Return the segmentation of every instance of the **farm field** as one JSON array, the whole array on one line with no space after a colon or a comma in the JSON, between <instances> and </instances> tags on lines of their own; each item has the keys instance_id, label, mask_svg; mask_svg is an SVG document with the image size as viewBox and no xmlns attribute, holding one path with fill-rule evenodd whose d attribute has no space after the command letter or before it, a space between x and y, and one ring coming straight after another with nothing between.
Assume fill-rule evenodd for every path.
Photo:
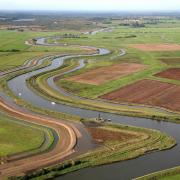
<instances>
[{"instance_id":1,"label":"farm field","mask_svg":"<svg viewBox=\"0 0 180 180\"><path fill-rule=\"evenodd\" d=\"M121 64L116 64L111 66L99 68L95 69L85 73L78 76L75 76L73 77L67 79L74 82L84 83L87 84L98 85L102 84L108 81L117 79L130 74L143 70L148 67L146 66L141 64L133 63L123 63Z\"/></svg>"},{"instance_id":2,"label":"farm field","mask_svg":"<svg viewBox=\"0 0 180 180\"><path fill-rule=\"evenodd\" d=\"M154 25L144 28L139 29L126 27L116 27L113 31L113 33L102 32L92 36L82 35L77 38L69 38L69 37L58 39L58 43L70 45L73 44L78 45L76 44L85 45L87 41L87 45L96 45L96 46L109 48L112 52L111 54L101 57L102 56L92 57L85 57L85 67L55 79L55 84L66 91L79 96L92 99L96 99L104 94L106 94L128 85L136 82L145 78L161 81L165 83L171 83L175 85L179 85L179 80L174 81L170 79L159 78L154 75L167 69L174 66L178 65L178 61L174 64L167 64L160 60L163 59L172 59L170 58L178 59L179 53L178 51L151 51L143 52L138 50L134 48L128 48L132 41L135 45L136 44L141 42L149 44L156 44L153 42L158 42L158 44L177 44L178 36L175 39L175 34L178 34L179 30L179 27L173 28L173 33L169 32L167 27L159 27L157 30ZM68 99L61 94L56 92L50 87L46 84L47 78L54 75L58 75L58 71L56 72L52 72L45 75L42 74L33 80L34 85L30 83L29 84L37 90L45 97L52 100L57 102L62 100L81 105L82 101L79 104L77 100ZM114 67L118 64L124 64L140 64L147 67L143 70L121 76L113 75L114 71L109 75L103 72L100 76L106 77L105 81L101 83L93 81L99 81L97 74L94 75L96 78L89 74L93 73L99 70ZM127 52L123 57L119 56L120 48L124 48ZM76 58L71 60L76 62L78 67L78 63L77 61L82 58ZM109 80L107 76L112 76L112 75L117 77ZM110 47L110 41L114 41L113 42ZM53 43L53 39L49 42ZM67 65L67 66L71 67L71 64ZM163 43L168 42L170 43Z\"/></svg>"},{"instance_id":3,"label":"farm field","mask_svg":"<svg viewBox=\"0 0 180 180\"><path fill-rule=\"evenodd\" d=\"M129 47L132 47L138 49L142 51L148 51L146 52L151 51L179 51L180 49L180 45L178 44L132 44L134 45L129 45Z\"/></svg>"},{"instance_id":4,"label":"farm field","mask_svg":"<svg viewBox=\"0 0 180 180\"><path fill-rule=\"evenodd\" d=\"M160 60L168 65L175 66L180 66L180 59L178 58L162 58L164 59L160 59Z\"/></svg>"},{"instance_id":5,"label":"farm field","mask_svg":"<svg viewBox=\"0 0 180 180\"><path fill-rule=\"evenodd\" d=\"M50 176L52 178L63 175L69 172L81 169L81 168L85 168L99 165L118 161L122 161L131 157L138 157L143 154L147 151L151 151L153 149L161 149L167 148L171 148L174 140L164 134L159 133L159 131L154 131L149 129L135 128L137 127L119 125L117 124L100 124L97 122L92 121L87 122L92 125L88 125L86 120L85 125L89 130L92 135L93 139L99 146L94 150L90 151L79 157L75 158L73 162L71 161L65 161L66 167L61 163L53 167L45 168L45 173L42 173L44 170L36 171L23 177L30 178L34 178L45 179Z\"/></svg>"},{"instance_id":6,"label":"farm field","mask_svg":"<svg viewBox=\"0 0 180 180\"><path fill-rule=\"evenodd\" d=\"M180 167L178 166L173 168L162 170L164 171L160 171L150 174L137 178L135 179L138 180L149 180L153 179L158 180L178 180L180 177Z\"/></svg>"},{"instance_id":7,"label":"farm field","mask_svg":"<svg viewBox=\"0 0 180 180\"><path fill-rule=\"evenodd\" d=\"M132 140L133 138L137 138L138 137L138 133L135 133L133 134L127 131L118 132L116 131L106 129L94 127L88 127L88 129L94 140L95 141L99 143L104 143L108 141L120 141L122 142L127 141L131 139ZM139 135L140 137L140 134Z\"/></svg>"},{"instance_id":8,"label":"farm field","mask_svg":"<svg viewBox=\"0 0 180 180\"><path fill-rule=\"evenodd\" d=\"M9 121L12 118L8 118L0 114L1 115L0 120L0 157L2 157L12 155L17 153L21 153L26 151L30 151L34 149L37 149L43 144L44 140L44 132L41 130L32 126L30 126L27 124L23 124L19 122L19 123L14 120Z\"/></svg>"},{"instance_id":9,"label":"farm field","mask_svg":"<svg viewBox=\"0 0 180 180\"><path fill-rule=\"evenodd\" d=\"M40 57L45 55L48 53L36 52L24 52L20 53L0 53L0 70L3 71L17 67L24 64L26 61L32 59L37 60L39 56Z\"/></svg>"},{"instance_id":10,"label":"farm field","mask_svg":"<svg viewBox=\"0 0 180 180\"><path fill-rule=\"evenodd\" d=\"M138 82L131 85L126 86L113 92L111 92L99 97L101 98L117 102L125 102L141 104L145 104L153 106L158 106L167 108L176 111L180 111L180 86L175 85L161 82L152 80L149 80L145 79L147 80L142 80Z\"/></svg>"},{"instance_id":11,"label":"farm field","mask_svg":"<svg viewBox=\"0 0 180 180\"><path fill-rule=\"evenodd\" d=\"M134 178L138 174L144 175L146 168L152 171L163 168L166 163L168 167L179 163L178 153L180 148L179 144L180 102L180 20L176 17L167 16L143 17L113 16L104 15L96 17L90 15L71 18L72 14L67 17L55 14L42 15L38 14L34 21L23 26L23 22L14 22L11 18L3 22L0 15L0 38L0 83L0 107L3 113L0 117L0 178L10 177L14 180L25 179L67 179L75 179L84 180L82 173L90 171L93 179L98 180L102 177L115 180L122 179L122 175L127 180ZM6 158L18 152L18 159ZM175 174L172 178L178 178L179 174ZM30 60L30 65L24 66ZM23 153L29 154L23 158ZM105 164L108 166L98 167ZM156 155L162 159L155 158ZM133 164L137 164L136 169Z\"/></svg>"},{"instance_id":12,"label":"farm field","mask_svg":"<svg viewBox=\"0 0 180 180\"><path fill-rule=\"evenodd\" d=\"M165 78L177 80L180 80L180 68L170 68L172 69L168 69L155 75L155 76Z\"/></svg>"},{"instance_id":13,"label":"farm field","mask_svg":"<svg viewBox=\"0 0 180 180\"><path fill-rule=\"evenodd\" d=\"M180 175L178 174L176 175L174 175L161 178L158 180L179 180L180 179Z\"/></svg>"}]
</instances>

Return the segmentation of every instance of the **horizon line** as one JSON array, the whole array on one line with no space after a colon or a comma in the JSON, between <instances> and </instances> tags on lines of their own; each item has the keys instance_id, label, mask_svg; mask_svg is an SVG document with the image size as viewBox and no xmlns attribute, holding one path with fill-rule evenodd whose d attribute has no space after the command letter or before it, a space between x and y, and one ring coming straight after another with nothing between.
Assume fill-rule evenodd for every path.
<instances>
[{"instance_id":1,"label":"horizon line","mask_svg":"<svg viewBox=\"0 0 180 180\"><path fill-rule=\"evenodd\" d=\"M109 13L109 12L113 13L112 12L116 13L119 12L119 13L124 12L122 13L126 12L131 13L137 12L135 13L140 12L158 12L156 13L161 12L180 12L180 10L178 9L174 10L170 9L162 10L164 9L155 10L151 9L143 10L144 9L134 10L129 9L125 10L82 10L78 9L74 10L62 9L56 10L58 9L35 9L37 10L31 9L0 9L0 11L10 11L23 12L27 11L26 12L30 11L33 12L39 12L37 11L42 12L84 12L82 13L87 12L87 13L92 12L105 12Z\"/></svg>"}]
</instances>

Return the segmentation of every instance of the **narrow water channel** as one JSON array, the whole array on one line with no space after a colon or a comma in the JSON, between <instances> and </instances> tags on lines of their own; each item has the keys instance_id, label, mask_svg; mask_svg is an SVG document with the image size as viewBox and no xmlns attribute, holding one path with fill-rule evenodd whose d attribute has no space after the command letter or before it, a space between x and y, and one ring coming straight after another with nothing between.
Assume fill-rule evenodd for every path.
<instances>
[{"instance_id":1,"label":"narrow water channel","mask_svg":"<svg viewBox=\"0 0 180 180\"><path fill-rule=\"evenodd\" d=\"M63 64L63 61L73 56L65 56L63 57L55 58L50 66L21 75L12 79L8 83L9 87L17 97L21 92L21 98L31 103L36 106L39 106L43 108L52 109L52 110L80 116L84 118L92 118L96 117L99 113L105 118L110 119L114 122L128 125L132 125L142 127L156 129L167 133L175 138L178 144L172 149L164 151L150 153L140 157L139 158L117 163L110 164L92 168L88 168L84 169L62 176L56 179L63 180L69 180L73 179L84 180L100 180L98 179L107 180L126 180L152 172L180 165L180 124L177 124L168 122L158 121L142 118L138 118L123 116L115 114L110 113L106 113L96 110L96 111L84 109L73 107L67 105L59 104L52 105L51 102L39 96L33 92L27 87L26 82L27 79L42 72L44 72L55 69ZM109 50L101 49L106 54Z\"/></svg>"}]
</instances>

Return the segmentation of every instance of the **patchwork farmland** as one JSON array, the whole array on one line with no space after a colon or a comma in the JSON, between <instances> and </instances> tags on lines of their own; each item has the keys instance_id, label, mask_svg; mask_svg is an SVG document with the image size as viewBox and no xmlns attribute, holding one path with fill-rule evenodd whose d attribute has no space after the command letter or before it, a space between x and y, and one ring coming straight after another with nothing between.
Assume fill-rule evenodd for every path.
<instances>
[{"instance_id":1,"label":"patchwork farmland","mask_svg":"<svg viewBox=\"0 0 180 180\"><path fill-rule=\"evenodd\" d=\"M104 67L98 68L82 74L68 78L68 80L76 82L88 84L95 85L99 85L111 80L114 80L130 74L143 70L148 67L146 65L135 63L122 63L120 64L116 64L106 67Z\"/></svg>"},{"instance_id":2,"label":"patchwork farmland","mask_svg":"<svg viewBox=\"0 0 180 180\"><path fill-rule=\"evenodd\" d=\"M148 51L146 52L153 51L160 51L158 52L165 51L179 51L180 49L180 44L132 44L134 45L129 45L129 47L135 48L142 51Z\"/></svg>"},{"instance_id":3,"label":"patchwork farmland","mask_svg":"<svg viewBox=\"0 0 180 180\"><path fill-rule=\"evenodd\" d=\"M144 104L154 106L158 106L167 108L176 111L180 111L180 86L179 86L172 84L146 79L124 87L104 95L99 97L104 99L113 101L118 102L127 102L131 103Z\"/></svg>"},{"instance_id":4,"label":"patchwork farmland","mask_svg":"<svg viewBox=\"0 0 180 180\"><path fill-rule=\"evenodd\" d=\"M66 17L54 14L40 15L32 15L34 21L24 26L24 18L30 15L23 12L23 18L16 22L12 20L22 16L15 14L5 20L0 17L0 22L4 28L0 32L0 126L0 179L11 179L15 180L24 179L75 179L82 180L86 179L88 173L93 180L105 179L124 180L134 179L136 176L174 166L179 165L180 159L180 130L180 80L179 76L180 62L180 18L165 16L123 17L103 16L97 18L95 14L85 16L71 13ZM34 25L38 25L39 29L34 30ZM98 167L105 164L106 166Z\"/></svg>"},{"instance_id":5,"label":"patchwork farmland","mask_svg":"<svg viewBox=\"0 0 180 180\"><path fill-rule=\"evenodd\" d=\"M180 80L180 68L171 68L169 69L168 69L162 72L156 74L155 76L165 78L177 80Z\"/></svg>"}]
</instances>

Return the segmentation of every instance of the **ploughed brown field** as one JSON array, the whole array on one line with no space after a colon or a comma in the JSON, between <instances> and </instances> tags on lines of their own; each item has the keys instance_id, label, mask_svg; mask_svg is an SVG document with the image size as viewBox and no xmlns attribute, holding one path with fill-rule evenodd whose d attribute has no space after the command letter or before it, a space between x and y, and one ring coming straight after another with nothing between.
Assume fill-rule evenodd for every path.
<instances>
[{"instance_id":1,"label":"ploughed brown field","mask_svg":"<svg viewBox=\"0 0 180 180\"><path fill-rule=\"evenodd\" d=\"M172 68L168 69L162 72L156 74L155 76L160 77L171 79L178 80L180 80L180 68Z\"/></svg>"},{"instance_id":2,"label":"ploughed brown field","mask_svg":"<svg viewBox=\"0 0 180 180\"><path fill-rule=\"evenodd\" d=\"M67 80L75 82L88 84L95 85L99 85L111 80L114 80L124 76L128 75L132 73L139 72L137 71L143 70L148 66L146 65L135 63L120 63L122 64L117 64L106 67L103 67L92 70L79 75L68 78L67 79Z\"/></svg>"},{"instance_id":3,"label":"ploughed brown field","mask_svg":"<svg viewBox=\"0 0 180 180\"><path fill-rule=\"evenodd\" d=\"M101 97L101 98L117 102L125 102L141 104L164 107L175 111L180 111L180 86L172 84L161 82L158 81L145 79L146 80L142 80L130 85L128 85L124 87L109 93L99 97Z\"/></svg>"},{"instance_id":4,"label":"ploughed brown field","mask_svg":"<svg viewBox=\"0 0 180 180\"><path fill-rule=\"evenodd\" d=\"M134 48L138 49L142 51L179 51L180 49L180 44L132 44L128 46Z\"/></svg>"},{"instance_id":5,"label":"ploughed brown field","mask_svg":"<svg viewBox=\"0 0 180 180\"><path fill-rule=\"evenodd\" d=\"M95 141L103 143L103 142L108 141L123 141L128 140L134 138L135 138L139 135L135 134L134 134L126 132L114 131L108 130L101 128L89 127L88 129L92 136Z\"/></svg>"}]
</instances>

